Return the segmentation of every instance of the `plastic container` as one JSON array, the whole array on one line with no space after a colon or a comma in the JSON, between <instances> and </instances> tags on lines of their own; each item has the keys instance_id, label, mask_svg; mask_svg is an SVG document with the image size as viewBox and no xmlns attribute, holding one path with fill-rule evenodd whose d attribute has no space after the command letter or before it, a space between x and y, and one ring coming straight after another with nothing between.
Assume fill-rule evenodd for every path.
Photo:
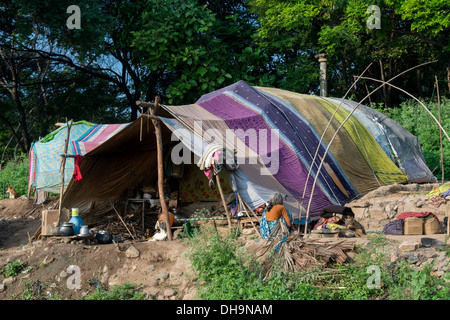
<instances>
[{"instance_id":1,"label":"plastic container","mask_svg":"<svg viewBox=\"0 0 450 320\"><path fill-rule=\"evenodd\" d=\"M72 216L70 220L69 219L69 223L72 223L73 225L74 234L76 235L80 233L80 229L82 225L85 225L84 221L82 219L78 214L78 208L73 208L72 211Z\"/></svg>"}]
</instances>

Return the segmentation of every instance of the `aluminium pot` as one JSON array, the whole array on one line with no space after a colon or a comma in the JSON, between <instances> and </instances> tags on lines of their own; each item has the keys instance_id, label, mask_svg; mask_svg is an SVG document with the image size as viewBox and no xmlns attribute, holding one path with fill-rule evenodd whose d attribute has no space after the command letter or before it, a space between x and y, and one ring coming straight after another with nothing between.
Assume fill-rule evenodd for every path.
<instances>
[{"instance_id":1,"label":"aluminium pot","mask_svg":"<svg viewBox=\"0 0 450 320\"><path fill-rule=\"evenodd\" d=\"M79 236L86 237L91 236L90 230L89 229L87 225L82 225L80 229L80 231Z\"/></svg>"}]
</instances>

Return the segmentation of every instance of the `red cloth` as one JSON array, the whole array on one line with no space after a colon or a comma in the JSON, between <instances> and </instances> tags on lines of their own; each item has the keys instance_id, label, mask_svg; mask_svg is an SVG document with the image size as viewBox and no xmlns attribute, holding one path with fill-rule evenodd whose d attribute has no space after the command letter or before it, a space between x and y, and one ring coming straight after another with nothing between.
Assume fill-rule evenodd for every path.
<instances>
[{"instance_id":1,"label":"red cloth","mask_svg":"<svg viewBox=\"0 0 450 320\"><path fill-rule=\"evenodd\" d=\"M82 157L81 155L77 155L75 158L74 163L74 168L73 179L76 181L80 181L82 180L82 176L81 173L80 168Z\"/></svg>"},{"instance_id":2,"label":"red cloth","mask_svg":"<svg viewBox=\"0 0 450 320\"><path fill-rule=\"evenodd\" d=\"M436 215L431 212L404 212L398 216L397 220L405 219L409 217L415 217L422 218L427 216L431 214L432 215L439 221L439 220Z\"/></svg>"}]
</instances>

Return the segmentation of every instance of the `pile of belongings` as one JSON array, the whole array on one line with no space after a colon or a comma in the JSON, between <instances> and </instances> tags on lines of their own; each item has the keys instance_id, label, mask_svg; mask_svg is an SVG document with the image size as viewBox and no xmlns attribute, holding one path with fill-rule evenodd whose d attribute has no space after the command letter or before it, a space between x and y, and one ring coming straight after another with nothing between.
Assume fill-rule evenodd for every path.
<instances>
[{"instance_id":1,"label":"pile of belongings","mask_svg":"<svg viewBox=\"0 0 450 320\"><path fill-rule=\"evenodd\" d=\"M438 207L443 204L444 204L449 200L450 196L450 183L446 183L436 188L433 188L428 194L428 198L430 203L437 207Z\"/></svg>"},{"instance_id":2,"label":"pile of belongings","mask_svg":"<svg viewBox=\"0 0 450 320\"><path fill-rule=\"evenodd\" d=\"M397 219L386 224L383 230L383 233L393 235L412 235L435 234L442 233L442 227L440 222L436 215L431 212L404 212L397 217Z\"/></svg>"},{"instance_id":3,"label":"pile of belongings","mask_svg":"<svg viewBox=\"0 0 450 320\"><path fill-rule=\"evenodd\" d=\"M233 151L226 149L220 144L212 143L205 151L197 163L197 165L204 173L207 177L209 181L209 188L215 188L215 183L213 178L221 171L223 165L230 171L234 171L238 169L239 165L237 163L236 155Z\"/></svg>"},{"instance_id":4,"label":"pile of belongings","mask_svg":"<svg viewBox=\"0 0 450 320\"><path fill-rule=\"evenodd\" d=\"M313 229L316 230L316 233L320 233L320 231L331 230L339 230L339 235L347 237L362 236L366 234L363 226L359 222L355 220L355 216L351 208L343 206L336 205L332 205L324 208L320 213L320 218Z\"/></svg>"}]
</instances>

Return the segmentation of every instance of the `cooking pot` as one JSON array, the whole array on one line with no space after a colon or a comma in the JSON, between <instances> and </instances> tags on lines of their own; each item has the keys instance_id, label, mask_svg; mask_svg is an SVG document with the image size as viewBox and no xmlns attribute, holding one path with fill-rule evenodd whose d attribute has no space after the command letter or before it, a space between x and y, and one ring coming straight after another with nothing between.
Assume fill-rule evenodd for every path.
<instances>
[{"instance_id":1,"label":"cooking pot","mask_svg":"<svg viewBox=\"0 0 450 320\"><path fill-rule=\"evenodd\" d=\"M59 231L58 235L63 236L70 236L74 235L73 224L71 223L63 223L60 228Z\"/></svg>"},{"instance_id":2,"label":"cooking pot","mask_svg":"<svg viewBox=\"0 0 450 320\"><path fill-rule=\"evenodd\" d=\"M80 229L80 231L79 236L83 236L83 237L85 236L87 236L85 237L90 236L90 232L88 226L86 225L82 225Z\"/></svg>"},{"instance_id":3,"label":"cooking pot","mask_svg":"<svg viewBox=\"0 0 450 320\"><path fill-rule=\"evenodd\" d=\"M98 243L103 244L107 244L112 242L112 236L110 232L106 230L101 230L96 234L96 238L98 242Z\"/></svg>"}]
</instances>

